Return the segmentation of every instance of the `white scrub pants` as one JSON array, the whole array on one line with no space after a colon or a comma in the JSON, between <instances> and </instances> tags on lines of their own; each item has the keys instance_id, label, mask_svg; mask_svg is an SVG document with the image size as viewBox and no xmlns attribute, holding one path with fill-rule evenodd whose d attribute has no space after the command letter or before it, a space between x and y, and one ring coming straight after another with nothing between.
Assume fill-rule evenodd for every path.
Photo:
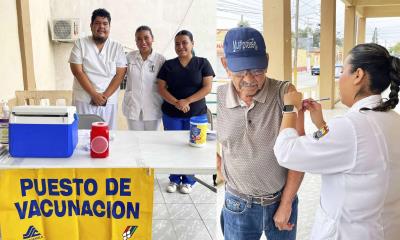
<instances>
[{"instance_id":1,"label":"white scrub pants","mask_svg":"<svg viewBox=\"0 0 400 240\"><path fill-rule=\"evenodd\" d=\"M139 120L135 120L127 119L128 127L129 130L140 131L154 131L159 130L160 122L161 124L161 119L157 120L151 120L147 121Z\"/></svg>"},{"instance_id":2,"label":"white scrub pants","mask_svg":"<svg viewBox=\"0 0 400 240\"><path fill-rule=\"evenodd\" d=\"M99 116L103 118L108 124L110 130L116 130L117 126L117 116L118 104L108 104L105 106L96 106L89 104L91 103L82 102L74 100L72 104L76 106L78 115L79 114L94 114Z\"/></svg>"},{"instance_id":3,"label":"white scrub pants","mask_svg":"<svg viewBox=\"0 0 400 240\"><path fill-rule=\"evenodd\" d=\"M129 130L138 131L154 131L159 130L160 122L161 124L161 119L155 120L148 120L144 121L143 118L143 113L144 112L140 111L139 120L127 119L128 127Z\"/></svg>"}]
</instances>

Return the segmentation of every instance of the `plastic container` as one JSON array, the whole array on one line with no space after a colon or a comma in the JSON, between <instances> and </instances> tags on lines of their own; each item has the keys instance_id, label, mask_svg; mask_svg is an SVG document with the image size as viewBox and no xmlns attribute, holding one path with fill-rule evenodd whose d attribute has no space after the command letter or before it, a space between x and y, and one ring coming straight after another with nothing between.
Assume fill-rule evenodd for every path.
<instances>
[{"instance_id":1,"label":"plastic container","mask_svg":"<svg viewBox=\"0 0 400 240\"><path fill-rule=\"evenodd\" d=\"M4 118L0 118L0 144L8 144L9 128L9 119Z\"/></svg>"},{"instance_id":2,"label":"plastic container","mask_svg":"<svg viewBox=\"0 0 400 240\"><path fill-rule=\"evenodd\" d=\"M93 124L92 122L91 135L91 143L90 141L91 157L94 158L104 158L108 157L109 153L109 131L108 124L105 122L94 122Z\"/></svg>"},{"instance_id":3,"label":"plastic container","mask_svg":"<svg viewBox=\"0 0 400 240\"><path fill-rule=\"evenodd\" d=\"M8 141L9 131L9 108L6 101L2 101L2 115L0 118L0 144L8 144L9 140Z\"/></svg>"},{"instance_id":4,"label":"plastic container","mask_svg":"<svg viewBox=\"0 0 400 240\"><path fill-rule=\"evenodd\" d=\"M18 106L13 108L10 116L9 131L9 148L11 157L27 157L60 158L71 157L78 142L78 118L75 106Z\"/></svg>"},{"instance_id":5,"label":"plastic container","mask_svg":"<svg viewBox=\"0 0 400 240\"><path fill-rule=\"evenodd\" d=\"M208 122L207 115L201 115L199 116L195 116L190 118L190 137L189 144L192 146L197 147L201 147L205 145L206 144L207 134Z\"/></svg>"}]
</instances>

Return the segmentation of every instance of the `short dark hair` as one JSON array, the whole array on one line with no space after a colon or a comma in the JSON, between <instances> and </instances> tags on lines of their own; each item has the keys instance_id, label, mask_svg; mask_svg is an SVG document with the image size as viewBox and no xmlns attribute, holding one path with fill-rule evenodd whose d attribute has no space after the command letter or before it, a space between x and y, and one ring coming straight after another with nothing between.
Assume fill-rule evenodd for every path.
<instances>
[{"instance_id":1,"label":"short dark hair","mask_svg":"<svg viewBox=\"0 0 400 240\"><path fill-rule=\"evenodd\" d=\"M99 8L99 9L94 10L92 14L91 20L91 24L93 24L93 23L98 16L107 18L110 24L111 22L111 18L110 14L107 10L103 8Z\"/></svg>"},{"instance_id":2,"label":"short dark hair","mask_svg":"<svg viewBox=\"0 0 400 240\"><path fill-rule=\"evenodd\" d=\"M190 31L186 30L182 30L178 32L175 36L175 38L178 36L185 35L183 36L188 36L191 41L193 42L193 35Z\"/></svg>"},{"instance_id":3,"label":"short dark hair","mask_svg":"<svg viewBox=\"0 0 400 240\"><path fill-rule=\"evenodd\" d=\"M151 28L147 26L143 25L141 26L140 26L136 29L135 34L136 34L141 31L149 31L150 34L152 38L154 38L153 35Z\"/></svg>"},{"instance_id":4,"label":"short dark hair","mask_svg":"<svg viewBox=\"0 0 400 240\"><path fill-rule=\"evenodd\" d=\"M365 108L360 110L371 110L384 112L394 108L398 104L399 100L398 96L400 81L400 59L390 55L386 48L374 43L369 43L367 44L360 44L356 46L349 52L350 58L349 62L352 66L351 72L355 72L359 68L365 71L369 79L369 90L375 94L380 94L390 86L389 100L383 102L379 105L371 109Z\"/></svg>"}]
</instances>

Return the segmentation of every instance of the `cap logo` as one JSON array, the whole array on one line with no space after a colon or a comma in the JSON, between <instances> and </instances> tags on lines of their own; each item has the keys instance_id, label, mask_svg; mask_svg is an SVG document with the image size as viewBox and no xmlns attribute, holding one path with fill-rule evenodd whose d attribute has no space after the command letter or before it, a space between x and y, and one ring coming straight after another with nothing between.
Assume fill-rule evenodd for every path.
<instances>
[{"instance_id":1,"label":"cap logo","mask_svg":"<svg viewBox=\"0 0 400 240\"><path fill-rule=\"evenodd\" d=\"M245 51L243 50L247 49L253 49L257 51L258 49L257 42L253 39L255 38L251 38L245 41L241 40L234 40L233 43L233 52Z\"/></svg>"}]
</instances>

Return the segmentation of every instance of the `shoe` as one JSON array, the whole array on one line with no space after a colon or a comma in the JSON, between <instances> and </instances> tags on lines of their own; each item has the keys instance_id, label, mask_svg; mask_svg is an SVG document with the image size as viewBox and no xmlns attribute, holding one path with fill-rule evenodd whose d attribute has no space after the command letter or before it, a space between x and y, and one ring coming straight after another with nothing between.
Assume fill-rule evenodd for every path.
<instances>
[{"instance_id":1,"label":"shoe","mask_svg":"<svg viewBox=\"0 0 400 240\"><path fill-rule=\"evenodd\" d=\"M167 192L172 193L176 192L178 186L179 185L173 182L170 182L166 189Z\"/></svg>"},{"instance_id":2,"label":"shoe","mask_svg":"<svg viewBox=\"0 0 400 240\"><path fill-rule=\"evenodd\" d=\"M189 184L183 184L180 189L180 192L184 194L189 194L192 190L192 186Z\"/></svg>"}]
</instances>

